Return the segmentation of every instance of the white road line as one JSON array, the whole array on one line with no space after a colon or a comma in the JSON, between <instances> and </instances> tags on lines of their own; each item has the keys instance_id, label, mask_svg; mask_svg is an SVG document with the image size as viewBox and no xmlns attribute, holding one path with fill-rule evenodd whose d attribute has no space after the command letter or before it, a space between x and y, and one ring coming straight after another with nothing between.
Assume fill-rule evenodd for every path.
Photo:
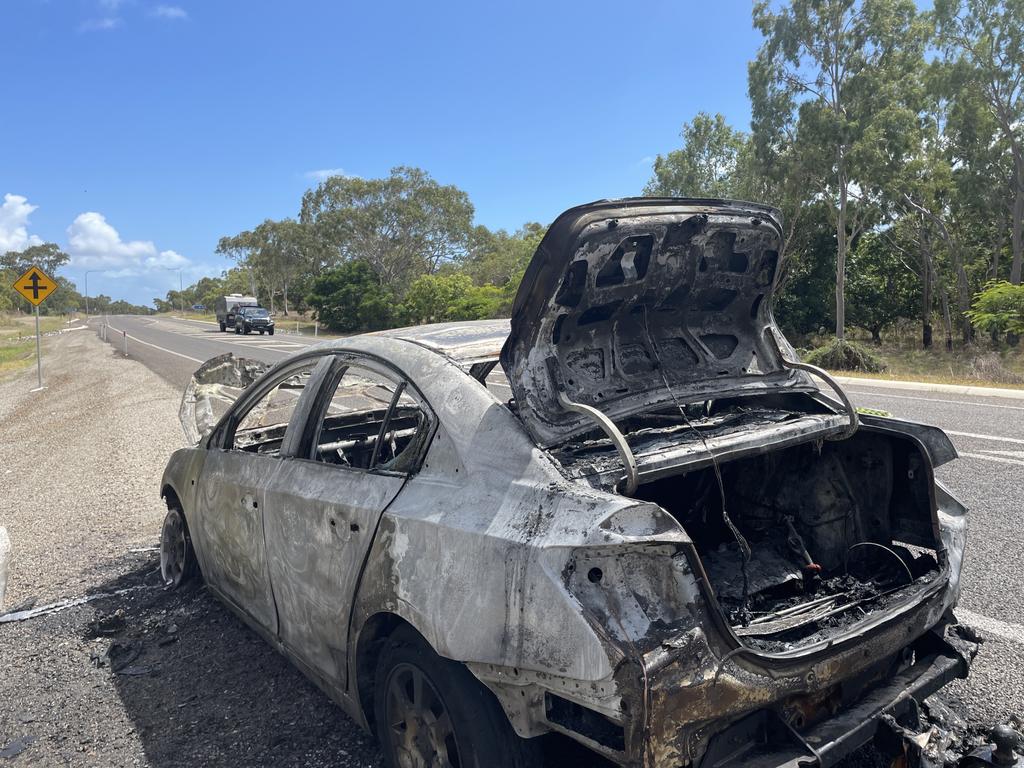
<instances>
[{"instance_id":1,"label":"white road line","mask_svg":"<svg viewBox=\"0 0 1024 768\"><path fill-rule=\"evenodd\" d=\"M140 339L127 333L127 337L137 343L145 345L182 358L190 361L202 364L207 361L198 359L166 348ZM124 334L125 332L111 325L106 326L111 329L116 333L120 333ZM113 343L116 349L116 341Z\"/></svg>"},{"instance_id":2,"label":"white road line","mask_svg":"<svg viewBox=\"0 0 1024 768\"><path fill-rule=\"evenodd\" d=\"M166 332L186 338L203 339L217 342L239 344L245 346L263 346L270 347L277 346L295 348L301 348L308 345L275 337L234 335L223 337L200 331L196 332L182 332L175 330Z\"/></svg>"},{"instance_id":3,"label":"white road line","mask_svg":"<svg viewBox=\"0 0 1024 768\"><path fill-rule=\"evenodd\" d=\"M1024 461L996 456L989 455L970 452L959 451L959 457L966 457L989 461L997 463L1002 463L1019 466L1024 466Z\"/></svg>"},{"instance_id":4,"label":"white road line","mask_svg":"<svg viewBox=\"0 0 1024 768\"><path fill-rule=\"evenodd\" d=\"M987 440L1019 444L1024 444L1024 439L1013 438L1000 436L981 434L962 432L950 430L944 430L947 435L951 435L982 440Z\"/></svg>"},{"instance_id":5,"label":"white road line","mask_svg":"<svg viewBox=\"0 0 1024 768\"><path fill-rule=\"evenodd\" d=\"M963 608L957 608L955 612L958 618L968 624L980 630L985 634L993 635L1002 639L1024 645L1024 625L1007 622L982 615Z\"/></svg>"},{"instance_id":6,"label":"white road line","mask_svg":"<svg viewBox=\"0 0 1024 768\"><path fill-rule=\"evenodd\" d=\"M846 390L851 394L885 398L903 399L928 402L952 404L1024 411L1024 406L1012 406L986 403L956 400L898 395L889 393L873 392L857 390Z\"/></svg>"}]
</instances>

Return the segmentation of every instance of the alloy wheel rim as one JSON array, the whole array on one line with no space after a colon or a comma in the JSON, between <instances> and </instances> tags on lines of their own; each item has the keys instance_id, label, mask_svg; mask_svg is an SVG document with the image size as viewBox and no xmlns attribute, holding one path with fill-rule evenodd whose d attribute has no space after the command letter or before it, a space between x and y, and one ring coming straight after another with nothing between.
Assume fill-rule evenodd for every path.
<instances>
[{"instance_id":1,"label":"alloy wheel rim","mask_svg":"<svg viewBox=\"0 0 1024 768\"><path fill-rule=\"evenodd\" d=\"M462 768L451 717L443 701L430 681L418 667L410 664L398 664L388 677L386 707L387 725L396 760L400 768Z\"/></svg>"},{"instance_id":2,"label":"alloy wheel rim","mask_svg":"<svg viewBox=\"0 0 1024 768\"><path fill-rule=\"evenodd\" d=\"M167 514L164 522L161 539L161 574L166 585L170 586L178 583L184 570L185 560L185 534L180 514Z\"/></svg>"}]
</instances>

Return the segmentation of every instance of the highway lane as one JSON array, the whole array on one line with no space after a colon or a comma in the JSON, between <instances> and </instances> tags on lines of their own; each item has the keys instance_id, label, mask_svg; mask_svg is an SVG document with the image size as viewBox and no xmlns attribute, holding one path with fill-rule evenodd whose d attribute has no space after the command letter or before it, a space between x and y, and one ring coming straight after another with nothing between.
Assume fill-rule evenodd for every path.
<instances>
[{"instance_id":1,"label":"highway lane","mask_svg":"<svg viewBox=\"0 0 1024 768\"><path fill-rule=\"evenodd\" d=\"M121 333L128 333L129 356L142 362L171 383L182 388L186 385L193 371L203 362L215 356L230 352L236 355L274 363L324 339L277 332L274 336L254 334L241 335L220 332L217 325L200 321L132 316L112 316L106 319L108 326L108 339L118 352L121 348ZM94 317L89 323L97 329L104 321Z\"/></svg>"},{"instance_id":2,"label":"highway lane","mask_svg":"<svg viewBox=\"0 0 1024 768\"><path fill-rule=\"evenodd\" d=\"M1024 569L1022 562L1021 500L1024 496L1024 399L1014 399L885 388L882 384L867 381L846 386L856 405L885 410L898 417L939 426L946 430L962 457L937 470L937 475L971 510L971 530L962 581L961 619L979 626L988 639L968 683L954 686L966 711L983 722L999 716L1007 707L1024 712ZM200 322L118 316L109 320L111 327L129 332L129 354L181 388L201 360L226 352L275 362L320 340L293 335L247 336L220 333L216 326Z\"/></svg>"}]
</instances>

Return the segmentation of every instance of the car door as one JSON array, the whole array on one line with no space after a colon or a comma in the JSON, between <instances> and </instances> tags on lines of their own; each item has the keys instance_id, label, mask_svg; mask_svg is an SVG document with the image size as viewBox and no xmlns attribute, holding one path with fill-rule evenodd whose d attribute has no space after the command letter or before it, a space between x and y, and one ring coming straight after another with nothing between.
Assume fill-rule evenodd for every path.
<instances>
[{"instance_id":1,"label":"car door","mask_svg":"<svg viewBox=\"0 0 1024 768\"><path fill-rule=\"evenodd\" d=\"M212 436L202 472L197 482L196 513L190 523L194 535L199 537L204 577L211 586L270 632L277 631L277 615L268 571L263 526L263 510L267 485L283 463L283 449L309 385L322 377L329 371L333 358L321 356L301 361L277 374L270 380L257 382L253 392L244 394Z\"/></svg>"},{"instance_id":2,"label":"car door","mask_svg":"<svg viewBox=\"0 0 1024 768\"><path fill-rule=\"evenodd\" d=\"M419 464L434 421L425 403L401 374L384 365L344 354L339 357L314 406L296 458L285 462L268 483L264 513L268 562L278 609L280 639L298 656L330 681L344 687L347 680L346 653L349 617L355 588L381 515Z\"/></svg>"}]
</instances>

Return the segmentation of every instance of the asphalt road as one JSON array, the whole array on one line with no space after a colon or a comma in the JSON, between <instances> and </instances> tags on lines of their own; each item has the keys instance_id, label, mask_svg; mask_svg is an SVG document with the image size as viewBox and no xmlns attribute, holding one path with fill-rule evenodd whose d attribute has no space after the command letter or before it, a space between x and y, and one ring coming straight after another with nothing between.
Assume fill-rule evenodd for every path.
<instances>
[{"instance_id":1,"label":"asphalt road","mask_svg":"<svg viewBox=\"0 0 1024 768\"><path fill-rule=\"evenodd\" d=\"M968 682L953 684L951 696L972 722L981 723L1004 718L1008 712L1024 712L1024 578L1021 515L1021 501L1024 497L1024 398L1014 399L889 388L866 381L846 387L856 405L886 410L898 417L939 426L946 430L960 454L960 459L938 469L937 475L971 510L971 529L964 569L962 598L958 614L962 621L976 626L987 639ZM220 333L215 325L201 322L133 317L109 317L110 337L123 331L129 335L129 353L176 386L184 386L195 367L212 356L228 351L274 363L320 340L311 337L281 334L260 337Z\"/></svg>"}]
</instances>

